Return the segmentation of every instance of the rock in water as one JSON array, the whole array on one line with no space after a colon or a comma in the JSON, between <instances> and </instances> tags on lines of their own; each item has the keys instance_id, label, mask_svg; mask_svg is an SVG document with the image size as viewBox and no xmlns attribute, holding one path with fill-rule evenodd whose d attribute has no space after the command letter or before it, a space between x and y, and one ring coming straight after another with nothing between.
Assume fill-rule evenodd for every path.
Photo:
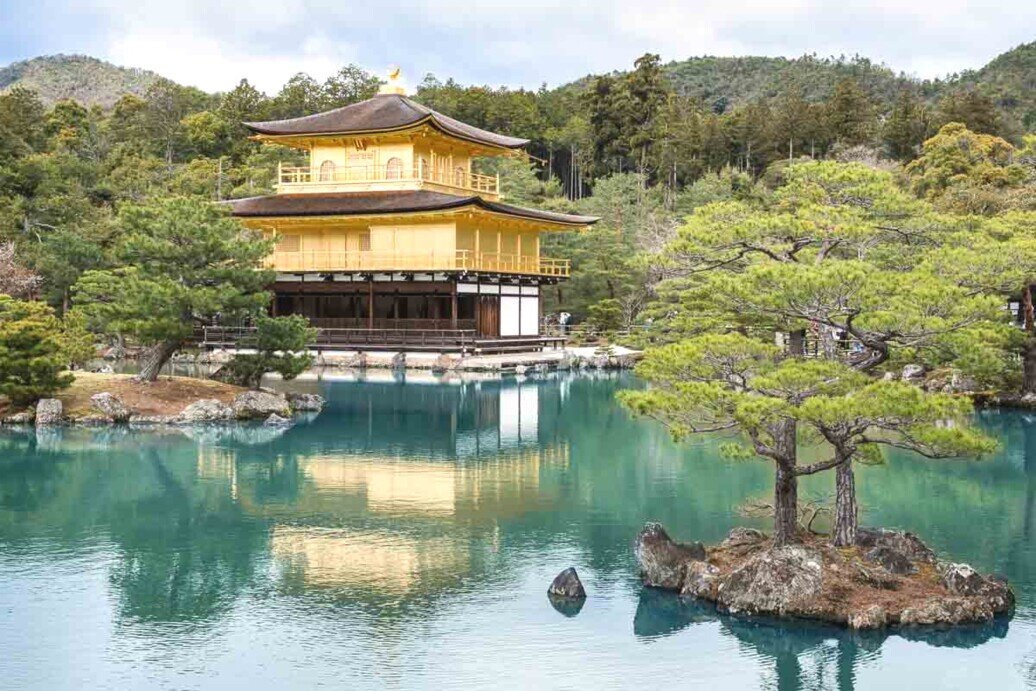
<instances>
[{"instance_id":1,"label":"rock in water","mask_svg":"<svg viewBox=\"0 0 1036 691\"><path fill-rule=\"evenodd\" d=\"M236 396L231 406L236 417L241 419L266 418L273 413L283 417L288 417L291 413L289 402L283 394L253 390L244 392Z\"/></svg>"},{"instance_id":2,"label":"rock in water","mask_svg":"<svg viewBox=\"0 0 1036 691\"><path fill-rule=\"evenodd\" d=\"M447 354L443 353L433 362L431 369L433 373L442 374L456 369L458 363L454 358Z\"/></svg>"},{"instance_id":3,"label":"rock in water","mask_svg":"<svg viewBox=\"0 0 1036 691\"><path fill-rule=\"evenodd\" d=\"M37 427L61 424L62 419L63 409L61 401L57 399L49 398L39 400L36 406L35 423Z\"/></svg>"},{"instance_id":4,"label":"rock in water","mask_svg":"<svg viewBox=\"0 0 1036 691\"><path fill-rule=\"evenodd\" d=\"M275 427L283 427L290 426L293 424L291 420L280 416L276 414L271 414L264 422L264 426Z\"/></svg>"},{"instance_id":5,"label":"rock in water","mask_svg":"<svg viewBox=\"0 0 1036 691\"><path fill-rule=\"evenodd\" d=\"M35 411L32 409L28 409L3 417L3 424L18 425L22 425L33 424L35 417Z\"/></svg>"},{"instance_id":6,"label":"rock in water","mask_svg":"<svg viewBox=\"0 0 1036 691\"><path fill-rule=\"evenodd\" d=\"M407 365L406 353L402 352L398 352L392 357L391 364L391 369L396 370L405 370Z\"/></svg>"},{"instance_id":7,"label":"rock in water","mask_svg":"<svg viewBox=\"0 0 1036 691\"><path fill-rule=\"evenodd\" d=\"M795 545L766 550L751 557L739 568L730 573L719 588L718 602L732 613L762 614L783 616L789 614L804 616L810 612L822 589L822 569L820 556L807 548Z\"/></svg>"},{"instance_id":8,"label":"rock in water","mask_svg":"<svg viewBox=\"0 0 1036 691\"><path fill-rule=\"evenodd\" d=\"M850 628L858 630L871 629L882 629L887 625L888 621L887 611L879 605L870 605L860 611L852 613L848 616L847 623Z\"/></svg>"},{"instance_id":9,"label":"rock in water","mask_svg":"<svg viewBox=\"0 0 1036 691\"><path fill-rule=\"evenodd\" d=\"M1014 596L1013 592L1006 583L995 578L986 578L980 574L967 564L949 564L943 572L942 582L950 592L961 596L982 598L988 603L994 613L1002 613L1011 610L1014 605Z\"/></svg>"},{"instance_id":10,"label":"rock in water","mask_svg":"<svg viewBox=\"0 0 1036 691\"><path fill-rule=\"evenodd\" d=\"M645 585L678 591L683 587L688 562L705 560L706 554L704 547L700 542L685 544L673 541L659 523L647 523L637 536L634 543L634 551L640 570L641 577Z\"/></svg>"},{"instance_id":11,"label":"rock in water","mask_svg":"<svg viewBox=\"0 0 1036 691\"><path fill-rule=\"evenodd\" d=\"M130 419L131 412L118 397L108 392L102 392L90 396L91 407L109 420L116 423L125 423Z\"/></svg>"},{"instance_id":12,"label":"rock in water","mask_svg":"<svg viewBox=\"0 0 1036 691\"><path fill-rule=\"evenodd\" d=\"M215 399L202 399L190 404L181 411L178 420L187 423L218 422L233 419L235 415L234 410L229 406Z\"/></svg>"},{"instance_id":13,"label":"rock in water","mask_svg":"<svg viewBox=\"0 0 1036 691\"><path fill-rule=\"evenodd\" d=\"M290 405L293 410L299 412L321 411L324 406L326 401L322 396L316 394L306 393L288 393L287 397Z\"/></svg>"},{"instance_id":14,"label":"rock in water","mask_svg":"<svg viewBox=\"0 0 1036 691\"><path fill-rule=\"evenodd\" d=\"M569 567L560 573L555 577L548 590L548 596L573 599L581 599L586 598L586 593L584 588L574 567Z\"/></svg>"}]
</instances>

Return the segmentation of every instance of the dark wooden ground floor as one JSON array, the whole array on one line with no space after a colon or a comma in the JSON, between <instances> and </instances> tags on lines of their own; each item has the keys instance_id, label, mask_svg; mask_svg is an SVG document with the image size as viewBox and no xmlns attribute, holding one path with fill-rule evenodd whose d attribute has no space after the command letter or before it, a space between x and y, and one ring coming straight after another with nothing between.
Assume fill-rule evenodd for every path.
<instances>
[{"instance_id":1,"label":"dark wooden ground floor","mask_svg":"<svg viewBox=\"0 0 1036 691\"><path fill-rule=\"evenodd\" d=\"M322 329L365 331L367 340L377 340L377 335L369 332L383 331L386 339L398 340L398 331L441 331L470 332L478 339L526 339L540 336L540 307L539 286L492 283L472 283L452 279L443 281L278 281L273 287L275 298L271 310L273 316L304 315L315 326Z\"/></svg>"}]
</instances>

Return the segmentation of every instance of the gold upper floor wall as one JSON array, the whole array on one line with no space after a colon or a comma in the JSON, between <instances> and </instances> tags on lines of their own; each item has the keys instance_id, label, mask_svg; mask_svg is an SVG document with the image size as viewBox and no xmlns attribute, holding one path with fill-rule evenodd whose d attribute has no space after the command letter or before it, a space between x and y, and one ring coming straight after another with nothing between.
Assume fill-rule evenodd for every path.
<instances>
[{"instance_id":1,"label":"gold upper floor wall","mask_svg":"<svg viewBox=\"0 0 1036 691\"><path fill-rule=\"evenodd\" d=\"M345 217L246 219L246 224L277 236L277 245L266 265L279 272L432 271L480 271L568 278L570 271L568 260L540 257L540 232L533 223L484 214L445 214L433 215L407 215L379 218Z\"/></svg>"},{"instance_id":2,"label":"gold upper floor wall","mask_svg":"<svg viewBox=\"0 0 1036 691\"><path fill-rule=\"evenodd\" d=\"M304 149L309 153L308 166L279 166L277 193L325 193L416 190L425 189L461 196L476 195L492 201L500 200L499 179L497 175L482 175L473 170L473 160L478 156L501 155L501 151L449 136L430 127L424 126L411 131L358 137L320 136L297 137L278 142Z\"/></svg>"}]
</instances>

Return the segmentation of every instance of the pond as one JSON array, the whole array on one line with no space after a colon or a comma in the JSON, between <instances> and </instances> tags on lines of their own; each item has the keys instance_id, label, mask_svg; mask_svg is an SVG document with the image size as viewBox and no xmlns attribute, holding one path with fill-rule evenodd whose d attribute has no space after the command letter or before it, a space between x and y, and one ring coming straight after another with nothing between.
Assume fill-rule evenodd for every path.
<instances>
[{"instance_id":1,"label":"pond","mask_svg":"<svg viewBox=\"0 0 1036 691\"><path fill-rule=\"evenodd\" d=\"M819 625L733 618L638 584L630 542L646 520L660 520L677 538L719 541L733 525L754 522L739 515L738 505L769 493L770 469L764 462L723 460L716 439L676 446L655 424L631 419L613 400L618 388L637 385L629 375L555 375L532 379L454 379L372 372L366 378L293 382L330 399L325 411L286 430L251 427L156 432L74 429L0 432L0 686L21 689L100 688L248 689L426 687L614 688L709 685L713 688L1032 688L1036 679L1036 416L1017 412L981 412L980 423L1002 442L1001 452L982 461L931 461L901 454L858 472L865 524L910 528L942 553L1009 577L1020 600L1014 618L964 630L861 635ZM566 566L576 566L591 596L580 611L555 611L545 594L549 581ZM805 496L831 492L829 476L807 483Z\"/></svg>"}]
</instances>

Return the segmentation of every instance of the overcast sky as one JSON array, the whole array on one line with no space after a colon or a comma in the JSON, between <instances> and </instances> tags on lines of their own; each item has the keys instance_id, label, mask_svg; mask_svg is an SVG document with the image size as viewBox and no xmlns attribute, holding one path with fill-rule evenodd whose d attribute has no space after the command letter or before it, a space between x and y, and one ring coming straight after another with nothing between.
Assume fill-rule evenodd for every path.
<instances>
[{"instance_id":1,"label":"overcast sky","mask_svg":"<svg viewBox=\"0 0 1036 691\"><path fill-rule=\"evenodd\" d=\"M552 86L584 75L628 67L636 57L648 51L660 54L665 62L700 55L756 55L779 56L859 54L919 77L935 77L978 66L1007 49L1036 39L1036 1L968 2L961 0L771 0L609 0L550 2L543 0L480 1L476 0L238 0L233 3L211 0L0 0L0 64L45 54L84 53L127 66L148 68L179 82L212 91L231 89L242 77L272 93L293 74L302 70L321 80L346 63L356 63L382 76L389 64L399 64L411 84L429 72L465 83L536 87L545 82Z\"/></svg>"}]
</instances>

